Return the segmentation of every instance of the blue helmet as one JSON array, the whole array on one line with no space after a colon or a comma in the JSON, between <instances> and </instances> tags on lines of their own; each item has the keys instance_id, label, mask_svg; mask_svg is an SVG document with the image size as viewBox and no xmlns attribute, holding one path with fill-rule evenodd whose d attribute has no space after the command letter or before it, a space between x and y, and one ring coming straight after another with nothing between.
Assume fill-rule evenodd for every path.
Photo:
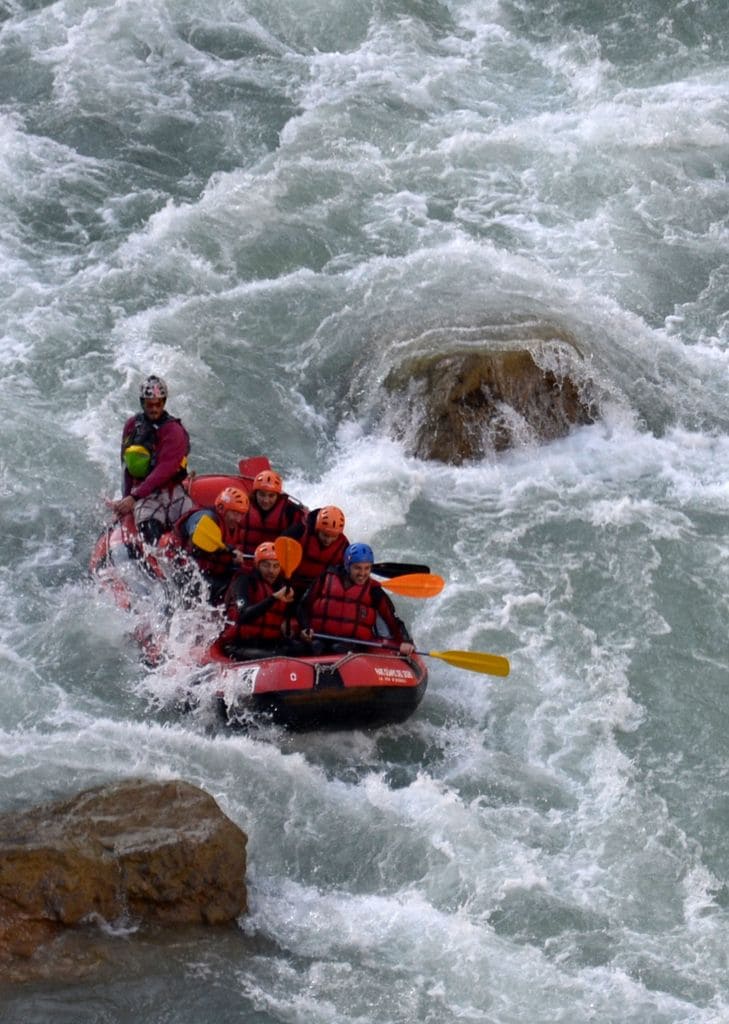
<instances>
[{"instance_id":1,"label":"blue helmet","mask_svg":"<svg viewBox=\"0 0 729 1024\"><path fill-rule=\"evenodd\" d=\"M357 542L349 545L344 552L344 563L346 570L354 563L374 563L374 554L372 549L368 544Z\"/></svg>"}]
</instances>

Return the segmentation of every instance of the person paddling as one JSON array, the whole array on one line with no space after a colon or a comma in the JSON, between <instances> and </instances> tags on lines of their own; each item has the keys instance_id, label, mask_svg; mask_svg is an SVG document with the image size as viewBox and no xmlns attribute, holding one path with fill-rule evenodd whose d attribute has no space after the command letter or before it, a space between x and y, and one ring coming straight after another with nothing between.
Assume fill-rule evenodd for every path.
<instances>
[{"instance_id":1,"label":"person paddling","mask_svg":"<svg viewBox=\"0 0 729 1024\"><path fill-rule=\"evenodd\" d=\"M238 658L255 657L257 651L273 651L285 645L292 632L291 620L294 600L294 591L289 582L283 577L281 565L277 557L275 545L271 542L264 542L256 548L254 555L254 568L250 573L240 572L235 575L225 596L227 624L220 637L220 645L228 656Z\"/></svg>"},{"instance_id":2,"label":"person paddling","mask_svg":"<svg viewBox=\"0 0 729 1024\"><path fill-rule=\"evenodd\" d=\"M142 382L139 389L140 412L129 418L124 424L121 443L121 458L123 469L123 498L111 504L115 517L120 519L132 511L138 531L147 543L153 544L187 512L193 508L193 503L183 485L187 472L187 461L190 449L189 434L180 420L166 412L168 389L164 380L153 373Z\"/></svg>"},{"instance_id":3,"label":"person paddling","mask_svg":"<svg viewBox=\"0 0 729 1024\"><path fill-rule=\"evenodd\" d=\"M209 599L212 604L220 604L236 570L244 566L244 555L240 549L241 533L245 516L249 509L249 499L246 493L238 488L230 486L221 490L215 498L212 508L195 508L178 520L165 547L166 554L171 557L176 566L177 583L189 590L188 596L192 596L190 567L187 558L192 557L209 588ZM220 531L220 546L213 550L208 547L201 547L196 542L203 519Z\"/></svg>"},{"instance_id":4,"label":"person paddling","mask_svg":"<svg viewBox=\"0 0 729 1024\"><path fill-rule=\"evenodd\" d=\"M363 542L349 544L344 553L343 564L329 568L312 583L297 606L296 616L301 624L301 638L312 643L318 633L341 637L341 642L328 642L334 650L349 649L359 641L367 645L378 639L384 646L398 645L400 655L409 656L414 652L414 646L406 626L398 616L388 595L379 583L371 577L372 566L375 560L372 548Z\"/></svg>"}]
</instances>

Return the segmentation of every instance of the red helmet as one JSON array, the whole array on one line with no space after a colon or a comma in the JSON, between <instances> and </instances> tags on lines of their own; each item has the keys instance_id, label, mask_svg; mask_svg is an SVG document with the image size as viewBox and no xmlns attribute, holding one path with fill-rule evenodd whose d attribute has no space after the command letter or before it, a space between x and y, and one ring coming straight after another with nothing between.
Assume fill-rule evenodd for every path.
<instances>
[{"instance_id":1,"label":"red helmet","mask_svg":"<svg viewBox=\"0 0 729 1024\"><path fill-rule=\"evenodd\" d=\"M216 512L222 515L228 511L235 511L243 513L248 512L250 505L248 497L242 490L234 487L226 487L216 496L214 504Z\"/></svg>"},{"instance_id":2,"label":"red helmet","mask_svg":"<svg viewBox=\"0 0 729 1024\"><path fill-rule=\"evenodd\" d=\"M263 542L256 547L254 554L254 563L256 566L263 561L274 561L278 562L278 558L276 552L275 544L271 542Z\"/></svg>"},{"instance_id":3,"label":"red helmet","mask_svg":"<svg viewBox=\"0 0 729 1024\"><path fill-rule=\"evenodd\" d=\"M315 530L331 534L342 534L345 524L345 517L341 509L333 505L331 506L325 506L319 509L315 522Z\"/></svg>"},{"instance_id":4,"label":"red helmet","mask_svg":"<svg viewBox=\"0 0 729 1024\"><path fill-rule=\"evenodd\" d=\"M272 492L279 494L283 491L283 482L281 477L275 471L269 470L264 470L256 475L253 482L252 489L253 492L260 490Z\"/></svg>"}]
</instances>

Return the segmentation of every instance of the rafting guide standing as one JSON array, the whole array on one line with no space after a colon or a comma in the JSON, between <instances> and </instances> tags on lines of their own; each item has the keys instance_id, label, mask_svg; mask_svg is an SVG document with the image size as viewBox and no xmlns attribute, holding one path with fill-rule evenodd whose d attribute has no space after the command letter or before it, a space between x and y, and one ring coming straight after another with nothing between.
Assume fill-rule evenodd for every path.
<instances>
[{"instance_id":1,"label":"rafting guide standing","mask_svg":"<svg viewBox=\"0 0 729 1024\"><path fill-rule=\"evenodd\" d=\"M123 471L123 497L112 504L115 517L120 518L133 511L136 528L147 543L153 544L194 506L182 483L187 475L187 460L190 448L189 435L182 422L165 411L168 389L164 380L156 375L150 375L140 384L139 395L141 411L128 419L122 428L121 455Z\"/></svg>"}]
</instances>

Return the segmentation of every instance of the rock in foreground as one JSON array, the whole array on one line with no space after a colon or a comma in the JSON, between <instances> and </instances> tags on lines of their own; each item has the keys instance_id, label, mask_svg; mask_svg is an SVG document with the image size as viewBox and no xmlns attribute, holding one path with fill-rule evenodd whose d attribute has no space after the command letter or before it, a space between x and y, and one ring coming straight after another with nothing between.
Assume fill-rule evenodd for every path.
<instances>
[{"instance_id":1,"label":"rock in foreground","mask_svg":"<svg viewBox=\"0 0 729 1024\"><path fill-rule=\"evenodd\" d=\"M18 961L38 954L38 948L69 927L93 921L134 927L143 924L173 925L230 922L246 910L246 835L222 813L212 796L182 781L154 782L131 780L84 792L68 800L0 817L0 972L15 976Z\"/></svg>"}]
</instances>

